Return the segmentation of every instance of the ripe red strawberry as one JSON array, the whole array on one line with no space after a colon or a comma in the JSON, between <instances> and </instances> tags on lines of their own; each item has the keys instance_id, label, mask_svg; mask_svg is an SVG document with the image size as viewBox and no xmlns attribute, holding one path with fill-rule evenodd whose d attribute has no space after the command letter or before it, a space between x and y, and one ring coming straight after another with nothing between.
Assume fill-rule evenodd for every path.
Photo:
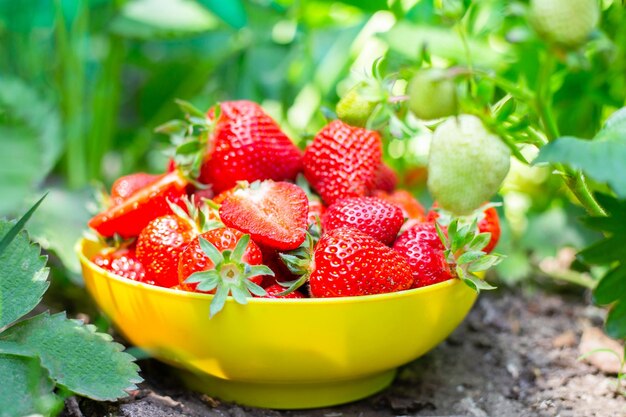
<instances>
[{"instance_id":1,"label":"ripe red strawberry","mask_svg":"<svg viewBox=\"0 0 626 417\"><path fill-rule=\"evenodd\" d=\"M149 282L146 278L146 272L141 262L137 259L135 250L126 248L113 251L104 251L96 255L92 258L92 262L104 269L124 278L142 282Z\"/></svg>"},{"instance_id":2,"label":"ripe red strawberry","mask_svg":"<svg viewBox=\"0 0 626 417\"><path fill-rule=\"evenodd\" d=\"M491 238L488 244L482 250L487 253L492 252L499 240L501 233L500 224L498 215L497 211L494 207L490 207L483 211L484 217L479 220L478 225L478 229L479 233L483 233L487 232L491 234Z\"/></svg>"},{"instance_id":3,"label":"ripe red strawberry","mask_svg":"<svg viewBox=\"0 0 626 417\"><path fill-rule=\"evenodd\" d=\"M270 286L265 289L266 295L261 298L283 298L292 299L305 298L303 294L297 290L289 293L285 295L279 296L278 294L286 290L285 288L278 284L273 284L275 285Z\"/></svg>"},{"instance_id":4,"label":"ripe red strawberry","mask_svg":"<svg viewBox=\"0 0 626 417\"><path fill-rule=\"evenodd\" d=\"M262 261L261 251L255 243L250 240L250 236L235 229L226 227L211 230L200 235L192 241L182 253L179 260L178 271L180 286L186 290L191 291L210 293L216 293L211 303L210 312L212 317L222 309L226 299L230 293L239 304L245 304L251 295L264 296L266 292L259 285L265 276L274 274L267 266L261 265Z\"/></svg>"},{"instance_id":5,"label":"ripe red strawberry","mask_svg":"<svg viewBox=\"0 0 626 417\"><path fill-rule=\"evenodd\" d=\"M414 280L412 288L416 288L430 285L450 279L455 278L444 256L445 248L438 235L434 224L430 223L419 223L409 229L398 237L393 246L394 250L406 257L410 266Z\"/></svg>"},{"instance_id":6,"label":"ripe red strawberry","mask_svg":"<svg viewBox=\"0 0 626 417\"><path fill-rule=\"evenodd\" d=\"M396 190L390 193L382 191L377 191L373 193L373 195L397 206L400 207L405 218L422 221L425 219L425 211L423 207L419 202L412 194L405 190Z\"/></svg>"},{"instance_id":7,"label":"ripe red strawberry","mask_svg":"<svg viewBox=\"0 0 626 417\"><path fill-rule=\"evenodd\" d=\"M137 256L157 285L164 287L171 287L178 284L178 266L179 256L189 243L198 233L194 227L188 220L175 215L166 215L152 220L141 232L137 241Z\"/></svg>"},{"instance_id":8,"label":"ripe red strawberry","mask_svg":"<svg viewBox=\"0 0 626 417\"><path fill-rule=\"evenodd\" d=\"M323 218L323 229L327 232L341 227L348 226L353 227L387 245L392 244L396 237L404 221L402 210L397 206L376 197L354 197L341 200L329 206Z\"/></svg>"},{"instance_id":9,"label":"ripe red strawberry","mask_svg":"<svg viewBox=\"0 0 626 417\"><path fill-rule=\"evenodd\" d=\"M326 204L330 205L342 198L364 196L373 188L376 178L376 173L381 163L382 147L381 139L378 133L361 128L350 126L339 120L335 120L323 128L316 136L314 140L307 148L304 155L304 173L307 180L318 193Z\"/></svg>"},{"instance_id":10,"label":"ripe red strawberry","mask_svg":"<svg viewBox=\"0 0 626 417\"><path fill-rule=\"evenodd\" d=\"M209 148L202 166L199 179L202 183L211 184L216 194L235 186L237 181L245 180L250 182L258 180L272 179L277 181L294 180L297 174L302 171L302 153L282 131L276 122L256 103L242 100L220 103L220 117L215 123ZM209 110L208 117L213 119L214 113Z\"/></svg>"},{"instance_id":11,"label":"ripe red strawberry","mask_svg":"<svg viewBox=\"0 0 626 417\"><path fill-rule=\"evenodd\" d=\"M398 178L396 173L388 166L382 162L377 171L374 185L373 190L379 190L384 191L389 193L393 192L396 188L398 183Z\"/></svg>"},{"instance_id":12,"label":"ripe red strawberry","mask_svg":"<svg viewBox=\"0 0 626 417\"><path fill-rule=\"evenodd\" d=\"M184 195L187 182L176 171L162 176L156 181L133 193L119 204L111 207L107 210L94 216L88 223L90 227L104 237L111 237L116 234L124 238L129 238L137 236L149 222L155 218L172 213L168 200L175 204L179 203Z\"/></svg>"},{"instance_id":13,"label":"ripe red strawberry","mask_svg":"<svg viewBox=\"0 0 626 417\"><path fill-rule=\"evenodd\" d=\"M219 211L220 217L225 225L250 234L255 242L280 250L289 250L297 248L305 239L308 214L308 200L306 195L300 187L290 183L267 180L262 182L258 181L246 186L242 185L223 201Z\"/></svg>"},{"instance_id":14,"label":"ripe red strawberry","mask_svg":"<svg viewBox=\"0 0 626 417\"><path fill-rule=\"evenodd\" d=\"M135 192L140 190L157 181L160 177L160 175L154 175L140 172L120 177L113 183L110 196L112 205L117 205L121 203Z\"/></svg>"},{"instance_id":15,"label":"ripe red strawberry","mask_svg":"<svg viewBox=\"0 0 626 417\"><path fill-rule=\"evenodd\" d=\"M343 227L328 232L320 239L314 251L309 280L311 295L315 297L331 297L354 296L386 293L408 289L413 283L413 279L409 265L404 257L375 239L355 229L348 227Z\"/></svg>"}]
</instances>

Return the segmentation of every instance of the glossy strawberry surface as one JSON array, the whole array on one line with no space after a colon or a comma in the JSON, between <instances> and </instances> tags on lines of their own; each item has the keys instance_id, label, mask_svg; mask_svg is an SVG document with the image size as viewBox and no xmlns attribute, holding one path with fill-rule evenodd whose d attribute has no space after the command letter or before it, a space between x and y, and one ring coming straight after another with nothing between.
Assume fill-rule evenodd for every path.
<instances>
[{"instance_id":1,"label":"glossy strawberry surface","mask_svg":"<svg viewBox=\"0 0 626 417\"><path fill-rule=\"evenodd\" d=\"M404 221L402 210L397 206L376 197L354 197L341 200L328 207L323 219L323 230L329 231L346 226L352 227L370 236L387 245L389 245L393 243Z\"/></svg>"},{"instance_id":2,"label":"glossy strawberry surface","mask_svg":"<svg viewBox=\"0 0 626 417\"><path fill-rule=\"evenodd\" d=\"M119 204L111 207L107 210L94 216L88 223L90 227L104 237L111 237L117 234L124 238L136 237L150 221L158 217L173 213L167 201L175 204L180 202L185 193L187 182L176 171L162 176L156 181L133 193Z\"/></svg>"},{"instance_id":3,"label":"glossy strawberry surface","mask_svg":"<svg viewBox=\"0 0 626 417\"><path fill-rule=\"evenodd\" d=\"M149 279L146 279L146 272L142 263L138 260L134 249L121 249L114 251L108 251L100 253L94 256L91 260L98 266L119 276L129 279L142 282L149 282Z\"/></svg>"},{"instance_id":4,"label":"glossy strawberry surface","mask_svg":"<svg viewBox=\"0 0 626 417\"><path fill-rule=\"evenodd\" d=\"M302 153L282 131L276 122L257 104L249 101L241 100L220 103L220 117L215 123L213 135L209 142L210 146L201 169L199 180L204 183L212 185L216 194L235 186L237 181L244 180L251 182L258 180L272 179L278 181L295 179L296 175L302 171ZM207 117L212 118L214 114L211 110Z\"/></svg>"},{"instance_id":5,"label":"glossy strawberry surface","mask_svg":"<svg viewBox=\"0 0 626 417\"><path fill-rule=\"evenodd\" d=\"M227 227L223 227L206 232L194 238L180 255L178 266L178 280L182 288L188 291L196 291L196 284L189 284L184 282L188 277L194 273L213 269L215 265L211 260L204 252L200 246L199 237L202 237L211 243L221 252L228 250L232 251L239 240L244 234L238 230ZM243 262L249 265L258 265L262 264L262 254L258 246L252 241L250 241L242 258ZM258 285L263 281L263 276L258 276L250 279Z\"/></svg>"},{"instance_id":6,"label":"glossy strawberry surface","mask_svg":"<svg viewBox=\"0 0 626 417\"><path fill-rule=\"evenodd\" d=\"M395 190L391 192L375 191L373 195L397 206L401 209L405 218L416 220L423 221L425 217L425 212L424 208L421 204L412 194L405 190Z\"/></svg>"},{"instance_id":7,"label":"glossy strawberry surface","mask_svg":"<svg viewBox=\"0 0 626 417\"><path fill-rule=\"evenodd\" d=\"M309 203L306 195L301 188L293 184L285 182L276 182L270 180L266 181L253 183L248 186L238 188L222 202L219 212L220 217L225 225L250 234L252 239L256 242L276 249L285 250L295 249L304 241L306 233Z\"/></svg>"},{"instance_id":8,"label":"glossy strawberry surface","mask_svg":"<svg viewBox=\"0 0 626 417\"><path fill-rule=\"evenodd\" d=\"M414 279L413 288L421 287L430 285L450 279L454 277L445 259L444 252L444 247L436 231L434 223L418 223L400 235L394 244L393 249L398 253L403 255L409 263L412 273Z\"/></svg>"},{"instance_id":9,"label":"glossy strawberry surface","mask_svg":"<svg viewBox=\"0 0 626 417\"><path fill-rule=\"evenodd\" d=\"M402 255L373 238L353 228L343 227L328 232L322 237L315 248L309 281L312 297L332 297L355 296L386 293L408 289L413 285L413 279L410 266Z\"/></svg>"},{"instance_id":10,"label":"glossy strawberry surface","mask_svg":"<svg viewBox=\"0 0 626 417\"><path fill-rule=\"evenodd\" d=\"M171 287L178 284L178 264L179 256L189 243L197 234L192 225L186 220L174 215L167 215L152 220L144 229L139 236L137 242L137 258L142 262L148 273L153 279L156 285L167 287Z\"/></svg>"},{"instance_id":11,"label":"glossy strawberry surface","mask_svg":"<svg viewBox=\"0 0 626 417\"><path fill-rule=\"evenodd\" d=\"M487 232L491 234L491 239L486 247L481 250L487 253L491 253L499 241L501 233L499 218L497 211L494 207L490 207L483 211L484 216L479 220L478 225L479 232L482 233Z\"/></svg>"},{"instance_id":12,"label":"glossy strawberry surface","mask_svg":"<svg viewBox=\"0 0 626 417\"><path fill-rule=\"evenodd\" d=\"M117 205L122 203L126 199L136 192L144 188L158 180L162 176L158 175L154 175L140 172L141 173L135 173L120 177L112 184L110 197L112 205Z\"/></svg>"},{"instance_id":13,"label":"glossy strawberry surface","mask_svg":"<svg viewBox=\"0 0 626 417\"><path fill-rule=\"evenodd\" d=\"M343 198L364 196L374 187L377 171L381 163L382 147L381 138L377 132L372 131L348 125L339 120L335 120L323 128L315 137L312 143L306 148L304 156L304 173L307 180L322 198L325 204L329 205Z\"/></svg>"}]
</instances>

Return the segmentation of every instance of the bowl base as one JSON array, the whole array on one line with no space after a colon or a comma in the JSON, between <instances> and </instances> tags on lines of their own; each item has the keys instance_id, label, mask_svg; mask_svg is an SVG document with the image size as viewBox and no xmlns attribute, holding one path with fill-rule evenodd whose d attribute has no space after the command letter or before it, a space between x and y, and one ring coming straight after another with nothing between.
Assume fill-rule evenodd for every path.
<instances>
[{"instance_id":1,"label":"bowl base","mask_svg":"<svg viewBox=\"0 0 626 417\"><path fill-rule=\"evenodd\" d=\"M317 408L347 403L367 397L388 387L392 382L396 374L396 368L385 372L353 379L338 381L329 381L317 383L293 383L279 384L244 382L220 379L206 375L201 375L185 371L181 371L181 377L189 388L218 398L222 400L248 406L278 409L298 409Z\"/></svg>"}]
</instances>

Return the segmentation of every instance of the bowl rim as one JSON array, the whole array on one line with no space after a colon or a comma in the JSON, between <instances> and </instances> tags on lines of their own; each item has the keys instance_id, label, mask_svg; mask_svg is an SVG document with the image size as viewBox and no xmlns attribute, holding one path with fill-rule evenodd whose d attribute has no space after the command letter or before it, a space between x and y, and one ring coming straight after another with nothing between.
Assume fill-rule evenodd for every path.
<instances>
[{"instance_id":1,"label":"bowl rim","mask_svg":"<svg viewBox=\"0 0 626 417\"><path fill-rule=\"evenodd\" d=\"M423 287L389 293L359 296L331 297L305 298L271 298L251 297L247 300L249 304L320 304L349 303L371 302L410 297L419 294L425 294L441 290L447 287L455 285L465 285L458 279L453 278L445 281ZM84 253L84 246L86 242L90 242L99 243L86 237L81 237L75 245L74 249L83 265L87 265L91 269L96 271L108 279L116 281L128 286L133 286L145 290L193 299L203 299L209 301L213 299L214 295L187 291L148 284L121 277L100 267L91 261ZM228 300L232 300L232 296L228 296Z\"/></svg>"}]
</instances>

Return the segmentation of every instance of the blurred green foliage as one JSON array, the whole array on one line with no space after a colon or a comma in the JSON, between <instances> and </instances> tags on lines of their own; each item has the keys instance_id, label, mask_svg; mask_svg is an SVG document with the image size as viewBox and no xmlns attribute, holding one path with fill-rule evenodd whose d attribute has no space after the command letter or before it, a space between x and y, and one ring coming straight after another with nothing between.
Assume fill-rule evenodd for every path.
<instances>
[{"instance_id":1,"label":"blurred green foliage","mask_svg":"<svg viewBox=\"0 0 626 417\"><path fill-rule=\"evenodd\" d=\"M178 115L174 98L184 98L205 109L216 101L244 98L260 102L301 147L325 121L323 107L333 108L340 95L357 82L381 55L386 73L398 72L402 79L425 61L444 67L464 65L486 72L523 89L540 85L545 62L553 53L529 27L526 1L414 0L329 1L265 0L0 0L0 215L12 213L27 204L42 185L55 191L35 216L32 232L76 272L71 246L87 216L88 187L96 180L109 184L118 176L135 171L160 171L164 169L163 140L153 133L154 127ZM626 29L623 6L617 1L603 0L602 24L585 48L557 56L550 85L556 122L562 135L591 139L609 114L626 103ZM555 255L562 246L583 247L596 237L573 221L583 212L547 169L515 164L503 190L501 214L507 219L501 249L510 256L497 268L502 278L516 280L542 272L538 265L543 258ZM407 140L388 139L384 152L389 163L399 170L406 186L415 190L423 189L428 130ZM478 82L475 87L485 104L497 102L506 95L490 83ZM510 109L523 120L526 110L520 106ZM535 156L530 148L527 158Z\"/></svg>"}]
</instances>

